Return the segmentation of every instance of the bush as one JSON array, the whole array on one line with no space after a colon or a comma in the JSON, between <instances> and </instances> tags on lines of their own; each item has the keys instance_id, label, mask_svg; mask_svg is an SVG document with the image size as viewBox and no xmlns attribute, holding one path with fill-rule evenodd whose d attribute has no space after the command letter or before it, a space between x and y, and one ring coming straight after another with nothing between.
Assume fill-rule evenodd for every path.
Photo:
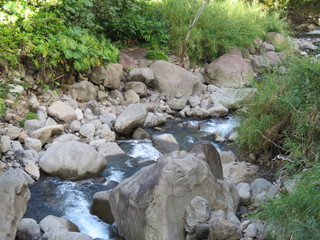
<instances>
[{"instance_id":1,"label":"bush","mask_svg":"<svg viewBox=\"0 0 320 240\"><path fill-rule=\"evenodd\" d=\"M280 198L275 199L268 202L261 207L255 215L255 217L265 221L269 225L271 226L272 230L271 234L276 239L282 239L303 240L307 239L314 240L320 239L320 209L319 205L320 197L320 165L318 164L312 169L307 170L301 174L295 176L296 182L298 183L294 192L287 194L282 194Z\"/></svg>"},{"instance_id":2,"label":"bush","mask_svg":"<svg viewBox=\"0 0 320 240\"><path fill-rule=\"evenodd\" d=\"M288 72L284 74L276 71L263 74L261 83L255 83L254 86L258 88L258 92L255 98L248 103L248 112L242 118L242 123L239 128L239 134L238 143L243 153L257 152L266 150L273 146L290 155L292 160L299 166L304 165L313 164L319 160L320 144L320 84L320 62L307 58L294 58L289 60L287 66Z\"/></svg>"},{"instance_id":3,"label":"bush","mask_svg":"<svg viewBox=\"0 0 320 240\"><path fill-rule=\"evenodd\" d=\"M236 47L244 48L253 44L254 39L258 37L263 38L267 31L274 31L282 33L286 33L288 25L285 21L280 19L276 13L270 14L267 11L263 10L261 5L254 3L250 4L240 0L236 1L232 0L224 0L222 1L213 1L207 6L199 20L196 24L191 34L189 42L189 47L187 53L193 62L211 61L221 55L228 52L231 48ZM188 0L168 0L163 2L161 10L168 21L170 34L170 44L177 54L181 54L182 46L189 24L189 20L192 16L192 11Z\"/></svg>"},{"instance_id":4,"label":"bush","mask_svg":"<svg viewBox=\"0 0 320 240\"><path fill-rule=\"evenodd\" d=\"M147 59L158 60L164 60L168 61L168 57L164 52L160 51L157 51L151 50L147 52L146 57Z\"/></svg>"}]
</instances>

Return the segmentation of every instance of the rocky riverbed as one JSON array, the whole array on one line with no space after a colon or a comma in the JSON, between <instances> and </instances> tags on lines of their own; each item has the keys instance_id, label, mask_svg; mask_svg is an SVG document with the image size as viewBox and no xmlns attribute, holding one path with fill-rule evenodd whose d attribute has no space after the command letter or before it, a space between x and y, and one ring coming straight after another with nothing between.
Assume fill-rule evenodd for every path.
<instances>
[{"instance_id":1,"label":"rocky riverbed","mask_svg":"<svg viewBox=\"0 0 320 240\"><path fill-rule=\"evenodd\" d=\"M253 222L245 217L249 207L258 206L264 199L274 196L281 188L281 183L274 184L261 177L257 163L269 161L271 156L250 156L244 162L229 144L237 139L237 113L244 111L243 101L254 96L256 89L250 87L250 79L261 71L273 67L279 67L286 55L275 51L275 46L292 43L296 46L294 51L301 55L308 51L314 51L318 47L305 40L290 40L276 33L268 33L265 40L257 39L251 49L242 50L233 49L231 53L222 56L204 68L186 70L176 65L178 59L171 55L170 62L134 59L136 49L121 53L120 63L106 66L99 66L84 73L77 73L75 83L63 92L53 89L39 89L35 81L41 77L35 69L27 65L6 75L14 80L9 91L0 131L2 157L0 163L0 227L0 239L36 240L75 239L119 239L123 237L128 240L155 239L163 240L178 239L265 239L266 230L262 222ZM24 119L22 128L19 124L29 111L36 112L36 119ZM290 192L290 184L286 183L285 187ZM23 83L28 83L30 88L26 88Z\"/></svg>"}]
</instances>

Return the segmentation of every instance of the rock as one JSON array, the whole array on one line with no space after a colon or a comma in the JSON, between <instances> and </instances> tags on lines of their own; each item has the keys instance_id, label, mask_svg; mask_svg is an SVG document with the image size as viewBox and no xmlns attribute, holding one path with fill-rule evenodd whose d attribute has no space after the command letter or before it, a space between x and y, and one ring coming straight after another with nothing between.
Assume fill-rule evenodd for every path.
<instances>
[{"instance_id":1,"label":"rock","mask_svg":"<svg viewBox=\"0 0 320 240\"><path fill-rule=\"evenodd\" d=\"M73 132L78 132L80 130L81 124L79 120L75 120L71 122L69 126L69 129Z\"/></svg>"},{"instance_id":2,"label":"rock","mask_svg":"<svg viewBox=\"0 0 320 240\"><path fill-rule=\"evenodd\" d=\"M31 120L26 120L24 123L24 129L28 131L34 131L39 129L45 126L45 122L41 121L37 119L29 119Z\"/></svg>"},{"instance_id":3,"label":"rock","mask_svg":"<svg viewBox=\"0 0 320 240\"><path fill-rule=\"evenodd\" d=\"M119 87L122 76L123 68L121 64L111 64L113 65L105 66L107 67L101 66L95 67L95 68L89 77L90 81L91 81L97 84L104 84L102 85L108 88L117 88Z\"/></svg>"},{"instance_id":4,"label":"rock","mask_svg":"<svg viewBox=\"0 0 320 240\"><path fill-rule=\"evenodd\" d=\"M129 102L130 103L138 103L140 102L140 98L139 96L134 90L130 89L129 90L125 92L125 100Z\"/></svg>"},{"instance_id":5,"label":"rock","mask_svg":"<svg viewBox=\"0 0 320 240\"><path fill-rule=\"evenodd\" d=\"M73 84L72 87L77 92L77 96L76 99L81 102L86 102L91 100L95 100L97 97L97 93L98 91L96 87L90 82L85 81L81 81L81 82ZM79 118L78 120L80 120Z\"/></svg>"},{"instance_id":6,"label":"rock","mask_svg":"<svg viewBox=\"0 0 320 240\"><path fill-rule=\"evenodd\" d=\"M288 193L293 193L295 191L298 184L299 183L297 179L290 179L285 181L284 182L283 184L285 189ZM274 186L273 184L272 186Z\"/></svg>"},{"instance_id":7,"label":"rock","mask_svg":"<svg viewBox=\"0 0 320 240\"><path fill-rule=\"evenodd\" d=\"M162 93L169 95L174 97L178 95L187 96L193 95L204 90L204 86L198 78L190 72L182 68L171 63L167 62L163 60L160 60L151 65L151 69L153 70L155 78L154 83L156 89Z\"/></svg>"},{"instance_id":8,"label":"rock","mask_svg":"<svg viewBox=\"0 0 320 240\"><path fill-rule=\"evenodd\" d=\"M165 123L166 123L166 118L167 118L166 114L158 113L154 113L148 112L147 116L144 122L143 127L148 128L153 128L161 125Z\"/></svg>"},{"instance_id":9,"label":"rock","mask_svg":"<svg viewBox=\"0 0 320 240\"><path fill-rule=\"evenodd\" d=\"M16 153L24 150L20 142L18 141L12 141L11 144L11 148L14 153Z\"/></svg>"},{"instance_id":10,"label":"rock","mask_svg":"<svg viewBox=\"0 0 320 240\"><path fill-rule=\"evenodd\" d=\"M78 102L68 95L62 94L64 95L61 95L60 99L66 104L70 106L74 109L77 109L79 106Z\"/></svg>"},{"instance_id":11,"label":"rock","mask_svg":"<svg viewBox=\"0 0 320 240\"><path fill-rule=\"evenodd\" d=\"M241 224L240 220L238 218L235 214L234 212L228 212L227 216L227 220L232 223L238 226L242 225Z\"/></svg>"},{"instance_id":12,"label":"rock","mask_svg":"<svg viewBox=\"0 0 320 240\"><path fill-rule=\"evenodd\" d=\"M248 226L251 222L251 220L245 220L241 223L240 227L243 232Z\"/></svg>"},{"instance_id":13,"label":"rock","mask_svg":"<svg viewBox=\"0 0 320 240\"><path fill-rule=\"evenodd\" d=\"M231 151L221 151L220 153L219 151L220 159L222 164L233 162L234 162L238 159L237 158L233 152Z\"/></svg>"},{"instance_id":14,"label":"rock","mask_svg":"<svg viewBox=\"0 0 320 240\"><path fill-rule=\"evenodd\" d=\"M247 236L253 238L254 238L258 235L258 231L255 225L256 224L249 224L245 231Z\"/></svg>"},{"instance_id":15,"label":"rock","mask_svg":"<svg viewBox=\"0 0 320 240\"><path fill-rule=\"evenodd\" d=\"M35 179L38 180L40 177L40 172L38 166L34 165L36 164L34 163L30 161L30 162L27 163L25 167L25 171Z\"/></svg>"},{"instance_id":16,"label":"rock","mask_svg":"<svg viewBox=\"0 0 320 240\"><path fill-rule=\"evenodd\" d=\"M75 112L77 116L77 120L79 121L83 120L84 116L84 115L81 109L77 108L76 110L75 108Z\"/></svg>"},{"instance_id":17,"label":"rock","mask_svg":"<svg viewBox=\"0 0 320 240\"><path fill-rule=\"evenodd\" d=\"M52 231L54 232L48 232L44 234L43 233L42 240L93 240L91 237L85 234L76 232L57 231Z\"/></svg>"},{"instance_id":18,"label":"rock","mask_svg":"<svg viewBox=\"0 0 320 240\"><path fill-rule=\"evenodd\" d=\"M95 126L91 123L85 123L87 124L83 124L80 128L79 132L83 137L92 138L94 136L95 132Z\"/></svg>"},{"instance_id":19,"label":"rock","mask_svg":"<svg viewBox=\"0 0 320 240\"><path fill-rule=\"evenodd\" d=\"M110 129L109 125L105 124L104 124L102 129L100 130L99 131L99 136L103 139L104 139L108 142L115 142L116 138L115 132L114 132Z\"/></svg>"},{"instance_id":20,"label":"rock","mask_svg":"<svg viewBox=\"0 0 320 240\"><path fill-rule=\"evenodd\" d=\"M39 157L38 153L34 150L24 150L23 153L22 157L23 165L25 166L30 162L37 163L38 161L38 157Z\"/></svg>"},{"instance_id":21,"label":"rock","mask_svg":"<svg viewBox=\"0 0 320 240\"><path fill-rule=\"evenodd\" d=\"M255 197L257 195L264 191L264 192L268 192L268 191L272 185L273 184L263 178L257 178L250 184L251 192L251 196Z\"/></svg>"},{"instance_id":22,"label":"rock","mask_svg":"<svg viewBox=\"0 0 320 240\"><path fill-rule=\"evenodd\" d=\"M253 67L256 72L260 72L271 68L278 65L283 61L284 57L282 53L277 53L273 51L268 51L262 55L256 56L254 56L252 63L252 65Z\"/></svg>"},{"instance_id":23,"label":"rock","mask_svg":"<svg viewBox=\"0 0 320 240\"><path fill-rule=\"evenodd\" d=\"M84 112L84 118L87 120L93 120L97 118L92 112L93 111L89 108L86 108Z\"/></svg>"},{"instance_id":24,"label":"rock","mask_svg":"<svg viewBox=\"0 0 320 240\"><path fill-rule=\"evenodd\" d=\"M68 123L72 122L72 121L77 119L77 116L74 109L70 106L60 101L55 101L48 109L48 115L58 120Z\"/></svg>"},{"instance_id":25,"label":"rock","mask_svg":"<svg viewBox=\"0 0 320 240\"><path fill-rule=\"evenodd\" d=\"M100 113L100 107L97 101L96 100L92 100L86 103L86 108L89 108L92 112L95 115L99 115Z\"/></svg>"},{"instance_id":26,"label":"rock","mask_svg":"<svg viewBox=\"0 0 320 240\"><path fill-rule=\"evenodd\" d=\"M254 97L257 90L254 88L244 88L240 89L224 88L219 88L221 89L216 89L210 96L211 99L215 104L220 103L225 107L229 109L236 109L240 107L241 107L242 103Z\"/></svg>"},{"instance_id":27,"label":"rock","mask_svg":"<svg viewBox=\"0 0 320 240\"><path fill-rule=\"evenodd\" d=\"M106 158L112 156L120 155L124 155L125 153L119 146L117 143L113 142L108 142L110 143L105 143L99 144L98 149L99 156L102 156Z\"/></svg>"},{"instance_id":28,"label":"rock","mask_svg":"<svg viewBox=\"0 0 320 240\"><path fill-rule=\"evenodd\" d=\"M201 101L200 97L196 96L191 96L188 100L189 103L191 107L195 107L200 105Z\"/></svg>"},{"instance_id":29,"label":"rock","mask_svg":"<svg viewBox=\"0 0 320 240\"><path fill-rule=\"evenodd\" d=\"M45 126L54 126L58 125L56 121L53 119L49 117L48 118L46 121Z\"/></svg>"},{"instance_id":30,"label":"rock","mask_svg":"<svg viewBox=\"0 0 320 240\"><path fill-rule=\"evenodd\" d=\"M129 90L131 89L141 97L146 97L148 94L148 90L146 86L143 82L127 82L125 85L125 90ZM150 70L152 73L153 74L152 70Z\"/></svg>"},{"instance_id":31,"label":"rock","mask_svg":"<svg viewBox=\"0 0 320 240\"><path fill-rule=\"evenodd\" d=\"M241 238L243 236L242 235L240 227L228 221L224 220L219 220L221 221L212 221L209 227L209 235L208 240L237 240Z\"/></svg>"},{"instance_id":32,"label":"rock","mask_svg":"<svg viewBox=\"0 0 320 240\"><path fill-rule=\"evenodd\" d=\"M228 140L232 142L233 142L234 140L235 142L238 137L238 132L236 131L232 131L230 135L228 136Z\"/></svg>"},{"instance_id":33,"label":"rock","mask_svg":"<svg viewBox=\"0 0 320 240\"><path fill-rule=\"evenodd\" d=\"M153 145L157 150L163 154L169 153L178 150L180 150L180 148L179 144L172 134L163 134L156 136L152 141Z\"/></svg>"},{"instance_id":34,"label":"rock","mask_svg":"<svg viewBox=\"0 0 320 240\"><path fill-rule=\"evenodd\" d=\"M28 218L23 218L20 223L19 228L18 226L16 238L18 240L42 240L41 236L41 232L40 227L34 219Z\"/></svg>"},{"instance_id":35,"label":"rock","mask_svg":"<svg viewBox=\"0 0 320 240\"><path fill-rule=\"evenodd\" d=\"M154 74L152 70L153 69L147 68L134 68L136 69L132 69L129 73L129 75L128 75L131 81L136 81L141 82L147 85L151 85L150 84L154 79Z\"/></svg>"},{"instance_id":36,"label":"rock","mask_svg":"<svg viewBox=\"0 0 320 240\"><path fill-rule=\"evenodd\" d=\"M240 202L245 203L247 203L250 199L250 185L247 183L241 182L236 185L236 189L238 190L240 199Z\"/></svg>"},{"instance_id":37,"label":"rock","mask_svg":"<svg viewBox=\"0 0 320 240\"><path fill-rule=\"evenodd\" d=\"M288 39L282 35L278 33L274 32L268 32L266 35L265 39L268 43L273 44L276 48L280 49L284 49L288 47L290 43Z\"/></svg>"},{"instance_id":38,"label":"rock","mask_svg":"<svg viewBox=\"0 0 320 240\"><path fill-rule=\"evenodd\" d=\"M47 232L64 231L75 232L79 232L79 230L77 226L69 220L51 215L49 215L47 216L41 220L39 224L42 231L46 233Z\"/></svg>"},{"instance_id":39,"label":"rock","mask_svg":"<svg viewBox=\"0 0 320 240\"><path fill-rule=\"evenodd\" d=\"M231 163L223 164L222 167L223 167L224 179L229 182L234 184L238 184L239 182L243 182L253 178L257 177L258 173L258 167L252 164L243 162L229 162Z\"/></svg>"},{"instance_id":40,"label":"rock","mask_svg":"<svg viewBox=\"0 0 320 240\"><path fill-rule=\"evenodd\" d=\"M195 232L195 237L198 239L207 239L209 234L209 224L201 223L203 224L200 224L196 225Z\"/></svg>"},{"instance_id":41,"label":"rock","mask_svg":"<svg viewBox=\"0 0 320 240\"><path fill-rule=\"evenodd\" d=\"M158 158L157 163L148 166L141 169L131 177L123 181L115 188L110 192L110 203L112 212L120 231L126 239L136 240L147 239L169 240L167 239L184 240L184 222L185 210L187 206L194 197L198 196L208 200L209 204L213 206L223 206L228 209L235 209L237 204L237 196L233 196L231 192L220 181L215 179L206 163L192 155L184 151L176 151Z\"/></svg>"},{"instance_id":42,"label":"rock","mask_svg":"<svg viewBox=\"0 0 320 240\"><path fill-rule=\"evenodd\" d=\"M114 126L116 131L121 134L129 134L137 127L138 127L143 124L147 115L147 113L146 109L144 105L139 103L137 104L130 104L117 118Z\"/></svg>"},{"instance_id":43,"label":"rock","mask_svg":"<svg viewBox=\"0 0 320 240\"><path fill-rule=\"evenodd\" d=\"M273 45L266 42L263 42L261 47L260 50L260 54L263 54L270 51L275 51L275 47Z\"/></svg>"},{"instance_id":44,"label":"rock","mask_svg":"<svg viewBox=\"0 0 320 240\"><path fill-rule=\"evenodd\" d=\"M94 194L93 198L93 202L90 209L91 209L91 212L97 216L102 220L111 225L114 221L114 218L111 211L110 202L109 204L110 191L101 191L103 192L98 192Z\"/></svg>"},{"instance_id":45,"label":"rock","mask_svg":"<svg viewBox=\"0 0 320 240\"><path fill-rule=\"evenodd\" d=\"M208 65L205 70L206 72L205 79L208 84L213 84L219 87L235 88L242 87L248 84L251 77L253 77L253 70L249 62L245 59L238 55L226 54L220 57L216 60Z\"/></svg>"},{"instance_id":46,"label":"rock","mask_svg":"<svg viewBox=\"0 0 320 240\"><path fill-rule=\"evenodd\" d=\"M81 139L77 136L72 134L64 134L54 139L54 142L65 142L74 141L78 141Z\"/></svg>"},{"instance_id":47,"label":"rock","mask_svg":"<svg viewBox=\"0 0 320 240\"><path fill-rule=\"evenodd\" d=\"M29 150L31 149L37 151L35 152L40 152L42 149L42 142L38 139L27 137L27 139L26 137L24 141L25 143L25 149Z\"/></svg>"},{"instance_id":48,"label":"rock","mask_svg":"<svg viewBox=\"0 0 320 240\"><path fill-rule=\"evenodd\" d=\"M107 99L109 95L108 92L100 91L98 91L97 98L99 101L102 101Z\"/></svg>"},{"instance_id":49,"label":"rock","mask_svg":"<svg viewBox=\"0 0 320 240\"><path fill-rule=\"evenodd\" d=\"M139 127L140 128L137 128L133 134L133 139L151 139L151 137L146 131Z\"/></svg>"},{"instance_id":50,"label":"rock","mask_svg":"<svg viewBox=\"0 0 320 240\"><path fill-rule=\"evenodd\" d=\"M29 133L29 136L33 138L39 139L42 143L43 144L47 143L48 141L52 136L59 135L64 131L64 129L63 125L55 125L53 126L47 126L39 129L35 131Z\"/></svg>"},{"instance_id":51,"label":"rock","mask_svg":"<svg viewBox=\"0 0 320 240\"><path fill-rule=\"evenodd\" d=\"M209 112L211 117L219 117L217 118L223 117L227 115L229 111L228 108L227 108L220 103L219 102L215 103L212 107L208 109L208 113Z\"/></svg>"},{"instance_id":52,"label":"rock","mask_svg":"<svg viewBox=\"0 0 320 240\"><path fill-rule=\"evenodd\" d=\"M200 120L210 117L210 114L208 110L202 108L196 107L197 108L192 108L189 113L187 111L187 115L192 117L193 118Z\"/></svg>"},{"instance_id":53,"label":"rock","mask_svg":"<svg viewBox=\"0 0 320 240\"><path fill-rule=\"evenodd\" d=\"M28 186L28 182L22 170L14 169L16 170L8 170L0 175L0 232L0 239L7 240L15 240L16 232L22 218L25 213L28 201L30 197L30 192Z\"/></svg>"},{"instance_id":54,"label":"rock","mask_svg":"<svg viewBox=\"0 0 320 240\"><path fill-rule=\"evenodd\" d=\"M102 84L103 83L105 78L107 78L107 75L106 70L104 66L98 66L96 67L95 67L89 77L89 80L94 83L98 85Z\"/></svg>"},{"instance_id":55,"label":"rock","mask_svg":"<svg viewBox=\"0 0 320 240\"><path fill-rule=\"evenodd\" d=\"M1 151L2 153L6 153L6 152L10 151L11 147L11 140L9 136L5 135L6 136L1 136L0 141L1 147Z\"/></svg>"},{"instance_id":56,"label":"rock","mask_svg":"<svg viewBox=\"0 0 320 240\"><path fill-rule=\"evenodd\" d=\"M180 110L184 109L185 105L186 106L188 99L186 98L178 98L180 99L175 98L173 99L166 102L166 103L170 108L171 109L176 111L180 111Z\"/></svg>"},{"instance_id":57,"label":"rock","mask_svg":"<svg viewBox=\"0 0 320 240\"><path fill-rule=\"evenodd\" d=\"M219 130L215 130L212 134L212 135L214 138L216 142L224 142L225 140L225 139L221 131ZM223 157L225 156L224 154ZM221 155L220 156L221 158Z\"/></svg>"},{"instance_id":58,"label":"rock","mask_svg":"<svg viewBox=\"0 0 320 240\"><path fill-rule=\"evenodd\" d=\"M9 125L7 129L6 135L10 137L11 140L17 139L21 132L21 128L11 125Z\"/></svg>"},{"instance_id":59,"label":"rock","mask_svg":"<svg viewBox=\"0 0 320 240\"><path fill-rule=\"evenodd\" d=\"M220 156L214 145L207 141L198 141L187 148L186 151L195 155L197 158L202 160L206 162L209 166L211 171L215 177L215 178L223 180L222 164L221 166Z\"/></svg>"},{"instance_id":60,"label":"rock","mask_svg":"<svg viewBox=\"0 0 320 240\"><path fill-rule=\"evenodd\" d=\"M114 124L116 119L116 115L112 113L110 113L106 115L100 115L99 117L100 121L103 121L101 122L109 125L109 127L113 127Z\"/></svg>"},{"instance_id":61,"label":"rock","mask_svg":"<svg viewBox=\"0 0 320 240\"><path fill-rule=\"evenodd\" d=\"M116 89L112 90L109 94L111 98L117 100L124 99L124 97L121 91L120 91Z\"/></svg>"},{"instance_id":62,"label":"rock","mask_svg":"<svg viewBox=\"0 0 320 240\"><path fill-rule=\"evenodd\" d=\"M211 209L207 200L201 197L197 196L187 205L186 210L186 219L185 230L189 233L194 233L195 231L196 226L200 223L204 223L209 219L210 215L210 211Z\"/></svg>"},{"instance_id":63,"label":"rock","mask_svg":"<svg viewBox=\"0 0 320 240\"><path fill-rule=\"evenodd\" d=\"M56 176L62 179L73 180L80 180L89 177L95 176L99 174L103 171L106 166L107 162L104 158L98 156L98 154L94 148L84 143L73 141L62 143L56 142L51 145L44 154L40 157L39 164L42 170L46 172L51 175Z\"/></svg>"}]
</instances>

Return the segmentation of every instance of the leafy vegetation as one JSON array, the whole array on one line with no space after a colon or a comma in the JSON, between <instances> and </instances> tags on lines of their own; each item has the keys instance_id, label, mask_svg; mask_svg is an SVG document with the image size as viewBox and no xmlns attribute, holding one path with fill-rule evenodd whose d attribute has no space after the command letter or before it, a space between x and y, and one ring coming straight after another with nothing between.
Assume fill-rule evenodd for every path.
<instances>
[{"instance_id":1,"label":"leafy vegetation","mask_svg":"<svg viewBox=\"0 0 320 240\"><path fill-rule=\"evenodd\" d=\"M257 96L248 103L248 111L242 119L242 123L239 129L239 136L238 143L243 152L247 153L263 151L274 147L279 148L283 152L290 155L292 162L295 166L307 166L319 162L320 144L320 84L320 62L309 58L292 58L285 67L289 70L284 74L279 71L271 72L264 74L261 82L254 85L258 88Z\"/></svg>"},{"instance_id":2,"label":"leafy vegetation","mask_svg":"<svg viewBox=\"0 0 320 240\"><path fill-rule=\"evenodd\" d=\"M38 119L38 117L36 113L32 112L28 112L26 115L25 119L28 120L34 119Z\"/></svg>"},{"instance_id":3,"label":"leafy vegetation","mask_svg":"<svg viewBox=\"0 0 320 240\"><path fill-rule=\"evenodd\" d=\"M319 205L320 197L320 166L318 163L315 167L295 176L296 182L298 183L293 193L284 193L280 197L270 201L265 204L255 213L255 217L265 221L273 228L271 234L274 239L282 239L303 240L305 239L316 240L320 239L320 209Z\"/></svg>"},{"instance_id":4,"label":"leafy vegetation","mask_svg":"<svg viewBox=\"0 0 320 240\"><path fill-rule=\"evenodd\" d=\"M168 60L168 56L163 52L161 51L151 50L147 52L146 57L147 59L160 60L166 60L166 61Z\"/></svg>"}]
</instances>

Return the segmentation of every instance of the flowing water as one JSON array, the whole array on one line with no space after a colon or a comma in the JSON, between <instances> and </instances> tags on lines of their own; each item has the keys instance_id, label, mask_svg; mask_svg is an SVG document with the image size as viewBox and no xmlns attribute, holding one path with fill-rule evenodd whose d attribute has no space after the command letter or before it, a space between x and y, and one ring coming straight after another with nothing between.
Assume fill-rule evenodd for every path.
<instances>
[{"instance_id":1,"label":"flowing water","mask_svg":"<svg viewBox=\"0 0 320 240\"><path fill-rule=\"evenodd\" d=\"M97 216L90 214L90 206L92 203L92 197L94 193L111 189L124 179L129 177L137 171L144 165L140 162L151 161L155 161L162 154L153 147L151 140L135 140L127 139L118 141L119 146L126 152L127 156L124 156L108 159L108 165L101 177L76 182L64 181L48 176L44 177L30 188L31 192L31 197L25 217L29 217L33 218L39 222L47 215L53 215L65 218L73 222L79 227L80 231L92 237L105 240L116 239L110 237L110 226L102 221ZM229 116L225 118L214 119L199 121L192 120L180 121L168 121L166 125L159 131L155 131L151 129L146 130L153 137L165 133L169 133L173 134L179 143L182 149L199 140L208 140L212 142L219 151L230 148L225 144L219 144L213 141L212 133L219 129L226 138L239 123L236 118Z\"/></svg>"}]
</instances>

